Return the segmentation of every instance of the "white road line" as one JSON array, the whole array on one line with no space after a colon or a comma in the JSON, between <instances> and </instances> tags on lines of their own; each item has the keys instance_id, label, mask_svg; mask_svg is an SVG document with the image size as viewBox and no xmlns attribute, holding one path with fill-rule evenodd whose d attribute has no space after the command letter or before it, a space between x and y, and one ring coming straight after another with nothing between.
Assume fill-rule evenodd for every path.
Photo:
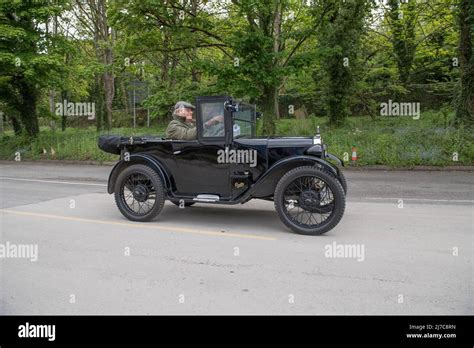
<instances>
[{"instance_id":1,"label":"white road line","mask_svg":"<svg viewBox=\"0 0 474 348\"><path fill-rule=\"evenodd\" d=\"M73 185L77 185L98 186L105 187L108 185L104 184L89 183L79 182L57 181L49 180L29 179L18 178L4 177L0 177L0 180L8 180L19 181L36 182L47 183L60 184Z\"/></svg>"},{"instance_id":2,"label":"white road line","mask_svg":"<svg viewBox=\"0 0 474 348\"><path fill-rule=\"evenodd\" d=\"M371 200L397 200L401 199L405 201L417 201L438 202L464 203L474 203L474 200L460 200L438 199L414 198L392 197L362 197L362 199ZM0 177L0 180L27 181L25 182L37 182L57 184L74 185L99 186L104 187L108 186L105 184L90 183L80 182L58 181L49 180L29 179L18 178L4 177Z\"/></svg>"},{"instance_id":3,"label":"white road line","mask_svg":"<svg viewBox=\"0 0 474 348\"><path fill-rule=\"evenodd\" d=\"M474 203L474 200L459 200L439 199L435 199L415 198L410 198L396 197L398 198L390 197L363 197L363 199L372 200L399 200L401 199L405 201L422 201L443 202L464 203Z\"/></svg>"}]
</instances>

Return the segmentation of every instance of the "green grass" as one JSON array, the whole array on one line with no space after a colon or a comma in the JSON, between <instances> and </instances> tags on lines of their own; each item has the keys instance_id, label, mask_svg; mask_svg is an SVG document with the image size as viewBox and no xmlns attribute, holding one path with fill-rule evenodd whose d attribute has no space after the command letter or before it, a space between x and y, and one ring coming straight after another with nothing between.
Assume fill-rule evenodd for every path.
<instances>
[{"instance_id":1,"label":"green grass","mask_svg":"<svg viewBox=\"0 0 474 348\"><path fill-rule=\"evenodd\" d=\"M106 153L100 150L97 145L99 135L104 134L113 134L126 136L137 135L162 135L165 133L166 125L154 128L116 128L109 131L98 133L93 127L77 129L69 128L63 132L60 130L53 131L48 128L42 128L37 138L33 139L23 136L14 136L10 131L0 137L0 159L14 160L16 152L21 152L21 160L32 160L49 159L64 160L95 161L101 162L106 161L116 161L118 156ZM55 155L51 154L53 148ZM47 153L43 153L44 148Z\"/></svg>"},{"instance_id":2,"label":"green grass","mask_svg":"<svg viewBox=\"0 0 474 348\"><path fill-rule=\"evenodd\" d=\"M381 164L395 167L421 165L441 166L450 165L474 165L474 129L459 129L449 126L453 113L439 112L424 112L418 121L408 117L379 117L375 119L368 117L353 117L347 120L343 126L336 128L329 126L326 117L311 117L307 119L282 119L277 122L277 136L313 136L318 124L324 141L328 146L329 151L343 158L350 158L352 144L357 147L358 165L374 165ZM97 139L99 135L94 128L78 129L68 129L64 132L59 130L53 131L47 128L42 128L39 136L34 139L14 136L10 131L0 136L0 159L13 160L17 151L21 153L22 160L37 160L44 159L94 161L116 161L118 157L101 151L97 146ZM158 127L148 129L116 128L101 134L136 135L152 135L159 136L165 134L166 124ZM458 161L453 161L453 152L458 152ZM51 155L51 148L55 150L55 155ZM45 148L47 153L43 154Z\"/></svg>"},{"instance_id":3,"label":"green grass","mask_svg":"<svg viewBox=\"0 0 474 348\"><path fill-rule=\"evenodd\" d=\"M337 128L329 126L326 118L312 117L301 120L284 119L277 123L277 135L313 135L318 124L324 141L328 146L328 151L342 158L348 157L350 162L352 145L356 145L358 158L357 165L387 165L395 167L408 167L418 165L438 166L457 165L474 165L474 129L455 128L448 125L452 115L446 115L440 112L427 112L422 114L419 120L415 120L410 117L378 117L374 119L367 117L354 117L347 120L342 126ZM457 161L453 161L453 155L456 151L458 155Z\"/></svg>"}]
</instances>

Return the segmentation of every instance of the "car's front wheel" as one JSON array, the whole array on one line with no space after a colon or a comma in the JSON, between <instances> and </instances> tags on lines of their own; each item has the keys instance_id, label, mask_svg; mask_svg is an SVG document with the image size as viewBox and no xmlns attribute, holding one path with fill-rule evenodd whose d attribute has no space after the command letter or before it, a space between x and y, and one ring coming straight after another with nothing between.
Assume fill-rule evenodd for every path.
<instances>
[{"instance_id":1,"label":"car's front wheel","mask_svg":"<svg viewBox=\"0 0 474 348\"><path fill-rule=\"evenodd\" d=\"M304 166L295 168L284 175L278 183L275 190L274 201L276 210L282 222L296 233L308 235L320 235L330 230L338 224L343 215L345 207L345 197L344 190L340 182L332 175L316 167L310 166Z\"/></svg>"},{"instance_id":2,"label":"car's front wheel","mask_svg":"<svg viewBox=\"0 0 474 348\"><path fill-rule=\"evenodd\" d=\"M115 200L118 208L123 215L130 220L143 222L151 220L161 212L165 201L165 195L163 182L159 175L151 168L145 165L137 164L125 168L118 176L115 185Z\"/></svg>"}]
</instances>

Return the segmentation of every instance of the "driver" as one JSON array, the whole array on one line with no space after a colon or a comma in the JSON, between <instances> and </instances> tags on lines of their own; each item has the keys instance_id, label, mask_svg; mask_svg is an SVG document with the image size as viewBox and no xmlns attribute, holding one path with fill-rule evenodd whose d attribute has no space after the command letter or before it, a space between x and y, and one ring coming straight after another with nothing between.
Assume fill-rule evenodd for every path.
<instances>
[{"instance_id":1,"label":"driver","mask_svg":"<svg viewBox=\"0 0 474 348\"><path fill-rule=\"evenodd\" d=\"M174 110L172 115L173 119L169 124L166 131L166 138L178 140L193 140L197 139L197 132L196 127L194 123L193 116L193 111L195 108L195 106L185 101L179 101L174 105ZM204 127L209 127L223 121L223 115L219 115L214 117L213 117L204 123Z\"/></svg>"}]
</instances>

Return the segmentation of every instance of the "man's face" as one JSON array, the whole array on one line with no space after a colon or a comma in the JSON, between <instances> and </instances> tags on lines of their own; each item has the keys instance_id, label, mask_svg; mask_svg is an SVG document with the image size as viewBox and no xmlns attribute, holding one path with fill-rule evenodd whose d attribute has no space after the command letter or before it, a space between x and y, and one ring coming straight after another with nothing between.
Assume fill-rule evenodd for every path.
<instances>
[{"instance_id":1,"label":"man's face","mask_svg":"<svg viewBox=\"0 0 474 348\"><path fill-rule=\"evenodd\" d=\"M193 111L194 110L190 108L180 107L180 108L176 110L176 115L181 116L179 117L185 118L186 121L192 121Z\"/></svg>"}]
</instances>

